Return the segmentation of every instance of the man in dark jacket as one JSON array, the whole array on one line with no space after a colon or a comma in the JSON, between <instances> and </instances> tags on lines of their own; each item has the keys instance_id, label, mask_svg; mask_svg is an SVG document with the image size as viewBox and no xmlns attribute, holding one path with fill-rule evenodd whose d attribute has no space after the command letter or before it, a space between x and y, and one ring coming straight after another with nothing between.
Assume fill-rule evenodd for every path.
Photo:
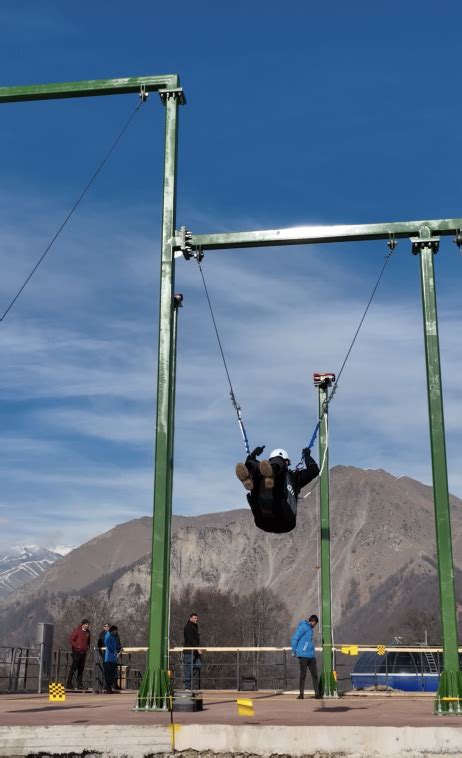
<instances>
[{"instance_id":1,"label":"man in dark jacket","mask_svg":"<svg viewBox=\"0 0 462 758\"><path fill-rule=\"evenodd\" d=\"M197 682L197 687L200 688L200 672L202 665L200 645L200 640L198 626L198 617L197 613L192 613L184 628L184 648L194 648L183 652L183 667L184 689L191 689L192 682Z\"/></svg>"},{"instance_id":2,"label":"man in dark jacket","mask_svg":"<svg viewBox=\"0 0 462 758\"><path fill-rule=\"evenodd\" d=\"M106 635L109 631L111 625L108 623L104 623L101 631L98 637L97 646L100 655L104 662L104 657L105 639Z\"/></svg>"},{"instance_id":3,"label":"man in dark jacket","mask_svg":"<svg viewBox=\"0 0 462 758\"><path fill-rule=\"evenodd\" d=\"M297 502L300 490L316 477L319 473L319 467L311 456L311 451L306 447L302 452L305 468L293 470L289 469L290 462L288 454L284 449L278 448L272 451L268 460L257 461L257 457L263 453L264 446L256 448L247 458L245 462L236 464L236 475L243 485L249 492L247 498L253 514L256 526L265 531L273 533L285 533L293 530L296 524Z\"/></svg>"},{"instance_id":4,"label":"man in dark jacket","mask_svg":"<svg viewBox=\"0 0 462 758\"><path fill-rule=\"evenodd\" d=\"M69 643L72 649L72 663L68 674L66 688L69 689L74 689L73 682L74 673L77 672L77 689L83 689L83 674L85 666L86 655L90 646L90 632L89 630L90 624L88 619L83 619L80 625L75 628L69 636Z\"/></svg>"}]
</instances>

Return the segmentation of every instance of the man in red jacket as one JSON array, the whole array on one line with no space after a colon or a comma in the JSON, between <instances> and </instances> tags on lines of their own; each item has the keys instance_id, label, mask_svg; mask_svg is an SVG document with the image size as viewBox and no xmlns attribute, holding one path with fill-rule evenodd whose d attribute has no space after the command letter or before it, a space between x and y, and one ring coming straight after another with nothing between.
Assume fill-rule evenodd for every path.
<instances>
[{"instance_id":1,"label":"man in red jacket","mask_svg":"<svg viewBox=\"0 0 462 758\"><path fill-rule=\"evenodd\" d=\"M71 633L69 637L69 643L72 648L72 664L68 674L66 688L69 689L74 689L72 680L75 672L77 671L77 689L83 689L83 675L85 664L86 655L90 645L90 632L89 630L90 624L88 619L83 619L80 625L75 628Z\"/></svg>"}]
</instances>

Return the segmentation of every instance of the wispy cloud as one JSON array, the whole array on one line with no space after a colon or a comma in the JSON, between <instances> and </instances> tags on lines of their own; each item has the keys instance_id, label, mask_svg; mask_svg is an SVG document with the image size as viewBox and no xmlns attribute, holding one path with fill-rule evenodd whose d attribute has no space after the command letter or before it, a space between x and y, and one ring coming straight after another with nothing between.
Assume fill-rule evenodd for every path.
<instances>
[{"instance_id":1,"label":"wispy cloud","mask_svg":"<svg viewBox=\"0 0 462 758\"><path fill-rule=\"evenodd\" d=\"M0 380L2 411L2 503L8 542L38 542L60 523L63 542L80 542L121 521L152 512L158 269L152 235L141 218L135 235L126 234L125 219L101 208L99 214L84 216L86 232L71 233L0 328L3 365ZM232 378L252 444L285 445L295 462L311 434L317 418L317 396L312 384L313 370L337 371L345 355L383 260L383 250L370 246L371 261L364 268L342 250L316 247L208 253L203 265ZM430 481L427 405L420 303L415 291L417 271L401 260L390 266L347 364L330 413L331 462L386 470ZM233 474L234 464L245 455L195 261L178 260L176 287L185 297L179 320L174 499L175 512L193 514L245 506L245 493ZM455 494L462 494L458 463L462 415L458 382L462 360L459 348L462 317L454 291L445 287L440 292L440 319L450 482ZM40 244L30 230L6 229L0 241L9 274L0 282L0 297L6 302ZM214 230L221 226L206 218L203 227ZM246 227L244 220L234 220L233 228ZM20 529L15 516L22 514Z\"/></svg>"}]
</instances>

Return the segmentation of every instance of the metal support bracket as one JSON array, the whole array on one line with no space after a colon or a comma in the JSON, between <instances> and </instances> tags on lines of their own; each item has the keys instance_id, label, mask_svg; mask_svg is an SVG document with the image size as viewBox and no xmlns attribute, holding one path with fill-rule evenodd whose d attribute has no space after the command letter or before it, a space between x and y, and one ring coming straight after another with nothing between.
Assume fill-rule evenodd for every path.
<instances>
[{"instance_id":1,"label":"metal support bracket","mask_svg":"<svg viewBox=\"0 0 462 758\"><path fill-rule=\"evenodd\" d=\"M323 386L328 388L335 380L335 374L331 372L315 372L313 375L313 382L315 387Z\"/></svg>"},{"instance_id":2,"label":"metal support bracket","mask_svg":"<svg viewBox=\"0 0 462 758\"><path fill-rule=\"evenodd\" d=\"M457 229L456 232L453 242L458 246L459 252L462 252L461 250L462 244L462 229Z\"/></svg>"},{"instance_id":3,"label":"metal support bracket","mask_svg":"<svg viewBox=\"0 0 462 758\"><path fill-rule=\"evenodd\" d=\"M415 255L419 254L423 248L427 247L431 248L435 255L439 249L440 237L435 236L431 236L431 230L427 227L422 227L419 237L411 237L410 240L412 244L412 253Z\"/></svg>"},{"instance_id":4,"label":"metal support bracket","mask_svg":"<svg viewBox=\"0 0 462 758\"><path fill-rule=\"evenodd\" d=\"M145 85L141 85L139 94L140 102L144 103L145 102L146 102L149 96L149 92L146 89Z\"/></svg>"},{"instance_id":5,"label":"metal support bracket","mask_svg":"<svg viewBox=\"0 0 462 758\"><path fill-rule=\"evenodd\" d=\"M180 105L186 105L186 99L184 93L183 88L175 88L173 89L163 90L159 90L159 94L162 104L165 105L168 99L173 98L177 98Z\"/></svg>"},{"instance_id":6,"label":"metal support bracket","mask_svg":"<svg viewBox=\"0 0 462 758\"><path fill-rule=\"evenodd\" d=\"M178 230L175 234L180 237L180 250L186 260L193 258L200 262L202 261L204 254L201 247L193 247L191 243L192 236L192 232L185 227L183 225L178 233Z\"/></svg>"},{"instance_id":7,"label":"metal support bracket","mask_svg":"<svg viewBox=\"0 0 462 758\"><path fill-rule=\"evenodd\" d=\"M177 309L181 307L183 307L183 294L179 293L175 293L173 297L173 304L175 309Z\"/></svg>"}]
</instances>

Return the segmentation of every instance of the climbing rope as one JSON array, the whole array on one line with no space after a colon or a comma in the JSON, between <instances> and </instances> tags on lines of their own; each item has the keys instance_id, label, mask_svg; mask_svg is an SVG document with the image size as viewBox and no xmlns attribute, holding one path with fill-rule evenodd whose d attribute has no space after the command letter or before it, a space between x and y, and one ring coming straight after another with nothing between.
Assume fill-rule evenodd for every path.
<instances>
[{"instance_id":1,"label":"climbing rope","mask_svg":"<svg viewBox=\"0 0 462 758\"><path fill-rule=\"evenodd\" d=\"M149 93L146 92L143 87L140 92L140 101L121 130L97 168L54 235L41 256L15 295L12 299L0 318L0 322L2 322L13 306L46 256L77 208L82 201L111 155L120 140L128 128L137 113L147 98Z\"/></svg>"},{"instance_id":2,"label":"climbing rope","mask_svg":"<svg viewBox=\"0 0 462 758\"><path fill-rule=\"evenodd\" d=\"M214 314L205 279L200 260L201 260L200 250L195 258L198 264L211 316L221 355L224 366L230 389L230 398L237 415L238 422L243 439L247 455L250 455L250 448L247 435L242 417L241 407L236 399L222 345L219 334L217 325Z\"/></svg>"},{"instance_id":3,"label":"climbing rope","mask_svg":"<svg viewBox=\"0 0 462 758\"><path fill-rule=\"evenodd\" d=\"M311 449L316 439L322 420L328 411L328 407L337 392L339 381L347 362L357 338L370 306L377 290L387 265L394 252L397 243L393 235L390 235L387 245L389 248L389 252L385 257L382 267L367 304L346 354L340 369L336 376L335 380L330 393L326 399L320 417L319 417L307 448Z\"/></svg>"}]
</instances>

